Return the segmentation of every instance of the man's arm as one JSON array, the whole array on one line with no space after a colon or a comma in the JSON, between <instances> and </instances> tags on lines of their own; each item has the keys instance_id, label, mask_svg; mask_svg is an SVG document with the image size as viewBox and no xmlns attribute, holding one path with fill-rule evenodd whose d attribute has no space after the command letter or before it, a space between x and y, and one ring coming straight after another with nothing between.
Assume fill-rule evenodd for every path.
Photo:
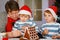
<instances>
[{"instance_id":1,"label":"man's arm","mask_svg":"<svg viewBox=\"0 0 60 40\"><path fill-rule=\"evenodd\" d=\"M6 33L9 38L14 37L16 37L21 36L21 32L19 30L15 30L15 31L8 32Z\"/></svg>"},{"instance_id":2,"label":"man's arm","mask_svg":"<svg viewBox=\"0 0 60 40\"><path fill-rule=\"evenodd\" d=\"M7 19L7 23L5 28L6 32L11 32L12 31L13 23L14 22L16 21L14 20L9 17Z\"/></svg>"}]
</instances>

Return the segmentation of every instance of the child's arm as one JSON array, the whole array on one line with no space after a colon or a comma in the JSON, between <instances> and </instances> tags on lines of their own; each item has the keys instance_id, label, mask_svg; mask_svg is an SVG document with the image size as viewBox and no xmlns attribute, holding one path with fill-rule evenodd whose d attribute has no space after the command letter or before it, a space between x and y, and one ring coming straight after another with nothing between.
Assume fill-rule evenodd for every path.
<instances>
[{"instance_id":1,"label":"child's arm","mask_svg":"<svg viewBox=\"0 0 60 40\"><path fill-rule=\"evenodd\" d=\"M53 35L52 38L55 39L60 39L60 26L59 24L58 33L57 35Z\"/></svg>"},{"instance_id":2,"label":"child's arm","mask_svg":"<svg viewBox=\"0 0 60 40\"><path fill-rule=\"evenodd\" d=\"M39 30L43 36L49 33L47 29L44 28L44 23L39 29Z\"/></svg>"},{"instance_id":3,"label":"child's arm","mask_svg":"<svg viewBox=\"0 0 60 40\"><path fill-rule=\"evenodd\" d=\"M56 39L60 38L60 36L54 35L53 34L52 39Z\"/></svg>"}]
</instances>

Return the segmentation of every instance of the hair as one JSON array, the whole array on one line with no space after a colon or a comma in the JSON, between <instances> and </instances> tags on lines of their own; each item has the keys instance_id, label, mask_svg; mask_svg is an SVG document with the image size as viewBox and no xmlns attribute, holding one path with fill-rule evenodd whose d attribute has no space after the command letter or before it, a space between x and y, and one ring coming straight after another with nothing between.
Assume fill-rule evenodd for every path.
<instances>
[{"instance_id":1,"label":"hair","mask_svg":"<svg viewBox=\"0 0 60 40\"><path fill-rule=\"evenodd\" d=\"M5 9L7 13L10 11L14 11L19 10L19 6L17 2L13 0L9 0L11 1L7 1L7 3L5 5Z\"/></svg>"},{"instance_id":2,"label":"hair","mask_svg":"<svg viewBox=\"0 0 60 40\"><path fill-rule=\"evenodd\" d=\"M48 10L45 10L47 11L43 11L49 14L50 14L52 13Z\"/></svg>"}]
</instances>

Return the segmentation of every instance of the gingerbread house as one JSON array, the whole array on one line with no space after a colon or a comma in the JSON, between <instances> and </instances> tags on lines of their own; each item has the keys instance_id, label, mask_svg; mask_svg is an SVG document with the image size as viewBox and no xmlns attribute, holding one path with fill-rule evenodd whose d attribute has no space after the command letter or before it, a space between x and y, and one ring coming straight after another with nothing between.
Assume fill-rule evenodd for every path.
<instances>
[{"instance_id":1,"label":"gingerbread house","mask_svg":"<svg viewBox=\"0 0 60 40\"><path fill-rule=\"evenodd\" d=\"M38 40L39 38L35 29L35 27L28 27L28 30L27 28L24 34L24 37L28 39L29 40Z\"/></svg>"}]
</instances>

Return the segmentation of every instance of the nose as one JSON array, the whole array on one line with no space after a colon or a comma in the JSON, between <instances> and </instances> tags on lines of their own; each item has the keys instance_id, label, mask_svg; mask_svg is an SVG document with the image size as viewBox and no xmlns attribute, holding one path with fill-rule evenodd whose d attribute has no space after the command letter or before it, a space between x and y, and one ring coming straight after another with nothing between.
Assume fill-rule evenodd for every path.
<instances>
[{"instance_id":1,"label":"nose","mask_svg":"<svg viewBox=\"0 0 60 40\"><path fill-rule=\"evenodd\" d=\"M46 21L48 18L49 17L45 17Z\"/></svg>"},{"instance_id":2,"label":"nose","mask_svg":"<svg viewBox=\"0 0 60 40\"><path fill-rule=\"evenodd\" d=\"M14 17L17 15L13 14Z\"/></svg>"}]
</instances>

